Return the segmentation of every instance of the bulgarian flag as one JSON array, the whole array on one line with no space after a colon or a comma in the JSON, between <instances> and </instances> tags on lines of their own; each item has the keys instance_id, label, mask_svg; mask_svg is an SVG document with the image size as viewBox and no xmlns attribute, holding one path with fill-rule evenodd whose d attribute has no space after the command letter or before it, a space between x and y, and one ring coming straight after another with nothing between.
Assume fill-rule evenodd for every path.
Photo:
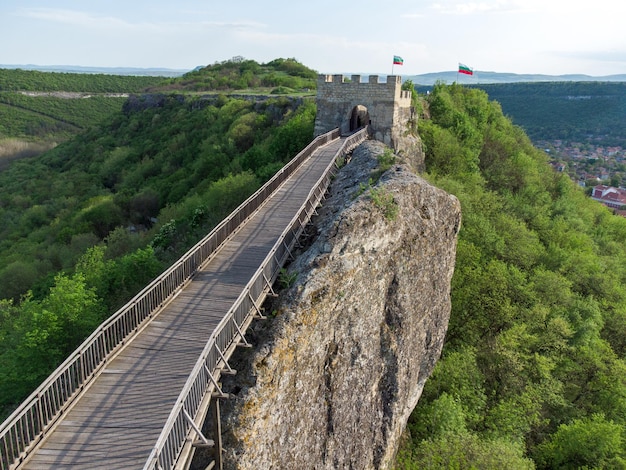
<instances>
[{"instance_id":1,"label":"bulgarian flag","mask_svg":"<svg viewBox=\"0 0 626 470\"><path fill-rule=\"evenodd\" d=\"M469 75L473 75L473 68L471 68L463 64L459 63L458 73L466 74Z\"/></svg>"},{"instance_id":2,"label":"bulgarian flag","mask_svg":"<svg viewBox=\"0 0 626 470\"><path fill-rule=\"evenodd\" d=\"M402 57L394 55L393 60L393 65L403 65L403 61Z\"/></svg>"}]
</instances>

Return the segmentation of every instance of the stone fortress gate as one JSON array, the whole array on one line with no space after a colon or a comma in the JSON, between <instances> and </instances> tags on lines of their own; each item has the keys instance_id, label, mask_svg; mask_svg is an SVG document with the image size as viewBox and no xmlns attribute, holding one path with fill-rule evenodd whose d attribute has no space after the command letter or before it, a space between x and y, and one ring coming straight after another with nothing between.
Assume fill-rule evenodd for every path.
<instances>
[{"instance_id":1,"label":"stone fortress gate","mask_svg":"<svg viewBox=\"0 0 626 470\"><path fill-rule=\"evenodd\" d=\"M410 120L415 118L413 109L411 105L411 91L401 90L402 82L401 77L393 75L387 76L386 82L379 82L378 75L370 75L367 82L361 82L361 75L352 75L350 81L344 81L344 75L319 75L317 83L317 112L314 133L317 136L338 127L342 134L347 134L365 125L369 125L373 137L398 151L405 147L404 137L407 132L407 125Z\"/></svg>"}]
</instances>

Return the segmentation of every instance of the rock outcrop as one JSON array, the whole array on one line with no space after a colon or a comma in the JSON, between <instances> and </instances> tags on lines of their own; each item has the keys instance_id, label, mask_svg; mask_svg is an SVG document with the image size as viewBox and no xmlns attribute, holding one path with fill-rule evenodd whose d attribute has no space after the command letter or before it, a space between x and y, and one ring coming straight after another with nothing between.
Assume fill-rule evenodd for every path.
<instances>
[{"instance_id":1,"label":"rock outcrop","mask_svg":"<svg viewBox=\"0 0 626 470\"><path fill-rule=\"evenodd\" d=\"M380 174L377 157L386 147L370 140L356 149L350 162L339 173L313 227L311 243L288 268L286 279L293 282L270 307L268 320L255 322L246 335L256 348L236 354L238 375L224 379L224 389L235 397L222 403L224 437L224 467L242 469L355 469L388 468L393 461L402 432L441 351L450 312L450 282L454 267L456 240L460 222L460 202L416 175L405 161Z\"/></svg>"}]
</instances>

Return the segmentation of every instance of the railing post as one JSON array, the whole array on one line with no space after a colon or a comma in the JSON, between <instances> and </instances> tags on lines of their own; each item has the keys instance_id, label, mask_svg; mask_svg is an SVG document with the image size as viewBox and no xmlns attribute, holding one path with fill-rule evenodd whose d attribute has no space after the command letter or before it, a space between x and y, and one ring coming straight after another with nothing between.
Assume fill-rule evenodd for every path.
<instances>
[{"instance_id":1,"label":"railing post","mask_svg":"<svg viewBox=\"0 0 626 470\"><path fill-rule=\"evenodd\" d=\"M213 411L214 433L213 431L214 439L214 454L215 468L218 470L223 470L222 450L223 448L221 433L221 426L220 398L213 399Z\"/></svg>"}]
</instances>

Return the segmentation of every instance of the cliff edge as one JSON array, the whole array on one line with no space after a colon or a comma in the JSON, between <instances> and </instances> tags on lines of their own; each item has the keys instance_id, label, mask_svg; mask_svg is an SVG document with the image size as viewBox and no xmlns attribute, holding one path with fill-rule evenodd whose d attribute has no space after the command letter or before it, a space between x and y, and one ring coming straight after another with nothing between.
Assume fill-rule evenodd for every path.
<instances>
[{"instance_id":1,"label":"cliff edge","mask_svg":"<svg viewBox=\"0 0 626 470\"><path fill-rule=\"evenodd\" d=\"M460 224L460 204L456 198L429 184L413 172L409 161L396 163L381 175L378 156L384 154L386 146L370 140L356 149L350 162L341 169L330 189L330 194L314 221L309 245L289 266L282 282L290 284L266 311L270 319L253 323L246 336L256 347L252 350L240 350L234 359L238 375L224 378L224 389L234 397L222 403L224 468L239 469L388 468L393 461L402 432L442 349L450 312L450 281L453 274L457 234Z\"/></svg>"}]
</instances>

